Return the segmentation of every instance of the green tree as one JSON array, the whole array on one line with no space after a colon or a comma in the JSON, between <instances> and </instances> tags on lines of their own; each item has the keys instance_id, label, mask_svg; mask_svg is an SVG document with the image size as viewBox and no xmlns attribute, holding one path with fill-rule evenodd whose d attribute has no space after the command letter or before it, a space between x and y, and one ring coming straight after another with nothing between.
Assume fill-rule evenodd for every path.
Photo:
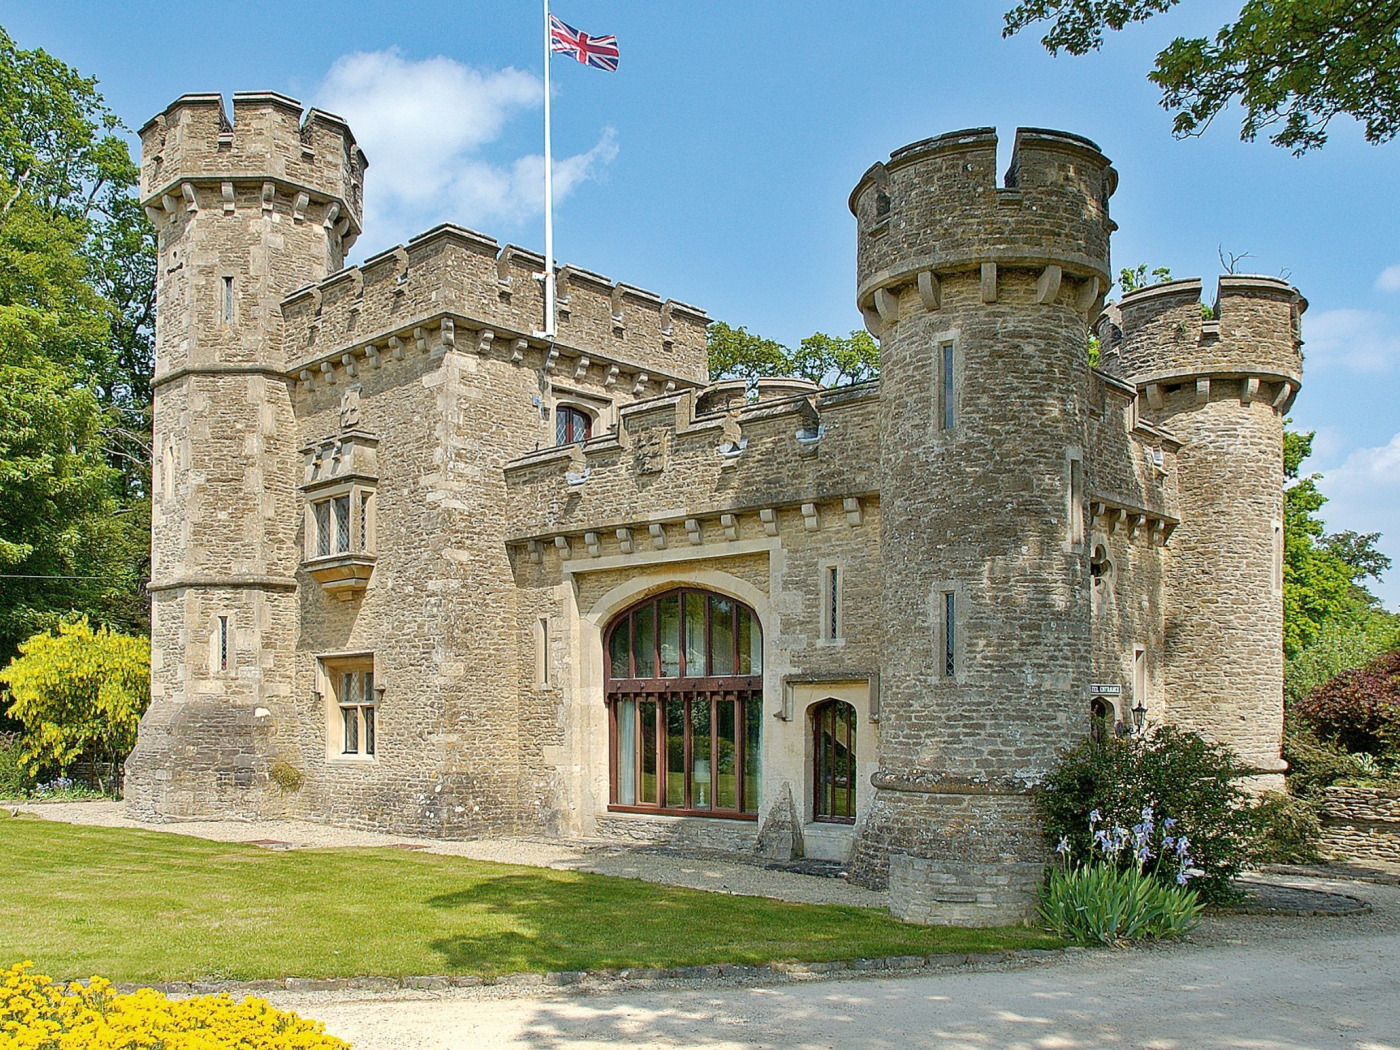
<instances>
[{"instance_id":1,"label":"green tree","mask_svg":"<svg viewBox=\"0 0 1400 1050\"><path fill-rule=\"evenodd\" d=\"M24 726L21 760L31 776L48 767L65 774L77 762L91 762L103 789L116 787L120 765L135 744L139 722L149 702L149 639L118 634L105 627L94 630L86 618L58 625L56 633L42 632L21 644L20 653L0 675L11 697L8 714Z\"/></svg>"},{"instance_id":2,"label":"green tree","mask_svg":"<svg viewBox=\"0 0 1400 1050\"><path fill-rule=\"evenodd\" d=\"M107 109L92 77L84 77L42 50L23 50L0 28L0 480L0 662L10 656L21 639L75 611L140 632L149 621L144 586L149 558L150 380L154 308L155 248L153 231L131 193L138 176L116 116Z\"/></svg>"},{"instance_id":3,"label":"green tree","mask_svg":"<svg viewBox=\"0 0 1400 1050\"><path fill-rule=\"evenodd\" d=\"M1219 29L1213 37L1176 37L1159 53L1149 79L1162 90L1161 106L1173 113L1173 133L1180 138L1199 135L1233 102L1243 110L1241 138L1250 142L1268 128L1271 142L1299 154L1325 144L1328 124L1337 116L1351 116L1363 126L1366 139L1374 144L1391 140L1400 129L1400 0L1245 0L1235 20ZM1102 48L1105 30L1117 31L1175 7L1179 0L1023 0L1005 15L1004 36L1010 36L1035 23L1051 23L1041 42L1052 53L1080 55Z\"/></svg>"},{"instance_id":4,"label":"green tree","mask_svg":"<svg viewBox=\"0 0 1400 1050\"><path fill-rule=\"evenodd\" d=\"M803 339L796 352L777 342L749 332L743 327L734 328L722 322L712 322L707 331L710 378L714 380L739 378L748 379L783 376L801 377L824 386L841 386L868 381L879 375L879 345L866 331L856 330L843 338L817 332Z\"/></svg>"}]
</instances>

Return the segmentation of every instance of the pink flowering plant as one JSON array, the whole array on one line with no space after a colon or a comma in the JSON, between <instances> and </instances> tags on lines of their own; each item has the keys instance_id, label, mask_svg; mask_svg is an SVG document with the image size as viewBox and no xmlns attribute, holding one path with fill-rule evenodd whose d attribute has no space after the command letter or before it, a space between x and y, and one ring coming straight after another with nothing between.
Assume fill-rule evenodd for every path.
<instances>
[{"instance_id":1,"label":"pink flowering plant","mask_svg":"<svg viewBox=\"0 0 1400 1050\"><path fill-rule=\"evenodd\" d=\"M1068 835L1061 837L1056 849L1057 862L1050 872L1041 899L1039 913L1050 930L1079 944L1125 944L1136 940L1168 938L1188 932L1198 923L1204 904L1189 882L1204 873L1192 862L1190 837L1178 830L1180 824L1170 816L1158 822L1151 804L1140 807L1139 820L1130 828L1105 820L1097 807L1089 814L1088 826L1090 846L1085 856L1076 857Z\"/></svg>"}]
</instances>

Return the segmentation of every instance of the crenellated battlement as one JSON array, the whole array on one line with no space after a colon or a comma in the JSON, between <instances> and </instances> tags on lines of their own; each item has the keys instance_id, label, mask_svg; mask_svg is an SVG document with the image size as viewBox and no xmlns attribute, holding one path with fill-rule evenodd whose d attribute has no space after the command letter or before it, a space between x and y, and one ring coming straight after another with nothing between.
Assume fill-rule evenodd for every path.
<instances>
[{"instance_id":1,"label":"crenellated battlement","mask_svg":"<svg viewBox=\"0 0 1400 1050\"><path fill-rule=\"evenodd\" d=\"M1002 185L996 184L997 134L991 127L954 132L907 145L867 171L850 196L849 205L859 224L857 305L886 324L898 319L897 292L916 282L925 309L938 307L940 280L951 274L980 269L984 301L995 301L998 270L1028 270L1039 284L1038 302L1053 302L1063 283L1075 284L1076 305L1089 310L1109 285L1109 235L1115 227L1108 215L1108 201L1117 184L1117 173L1093 142L1070 133L1030 128L1018 128L1012 160Z\"/></svg>"},{"instance_id":2,"label":"crenellated battlement","mask_svg":"<svg viewBox=\"0 0 1400 1050\"><path fill-rule=\"evenodd\" d=\"M1226 275L1219 278L1214 305L1207 310L1201 301L1202 281L1196 278L1164 282L1124 294L1121 302L1105 310L1096 324L1104 369L1143 390L1151 407L1159 407L1162 393L1194 379L1198 398L1209 398L1212 380L1240 381L1242 400L1267 400L1286 412L1301 385L1302 365L1300 319L1308 304L1295 287L1280 278L1252 275Z\"/></svg>"},{"instance_id":3,"label":"crenellated battlement","mask_svg":"<svg viewBox=\"0 0 1400 1050\"><path fill-rule=\"evenodd\" d=\"M707 375L706 314L699 308L574 267L564 267L559 276L558 335L553 345L533 336L543 319L542 256L514 245L501 246L491 237L452 225L444 225L294 292L282 302L288 360L297 368L318 367L325 361L387 348L390 341L446 316L466 319L477 342L525 343L520 352L533 348L569 357L572 369L591 358L624 364L632 384L642 375L642 382L704 384Z\"/></svg>"},{"instance_id":4,"label":"crenellated battlement","mask_svg":"<svg viewBox=\"0 0 1400 1050\"><path fill-rule=\"evenodd\" d=\"M172 215L181 201L194 203L198 187L214 183L225 200L232 203L243 182L257 182L259 194L290 194L294 208L304 211L309 204L335 207L330 222L349 243L362 231L363 174L368 164L347 123L340 117L315 109L304 112L300 102L274 92L240 92L233 94L233 121L229 120L220 94L186 94L141 127L142 153L140 188L142 203L150 210L161 206Z\"/></svg>"}]
</instances>

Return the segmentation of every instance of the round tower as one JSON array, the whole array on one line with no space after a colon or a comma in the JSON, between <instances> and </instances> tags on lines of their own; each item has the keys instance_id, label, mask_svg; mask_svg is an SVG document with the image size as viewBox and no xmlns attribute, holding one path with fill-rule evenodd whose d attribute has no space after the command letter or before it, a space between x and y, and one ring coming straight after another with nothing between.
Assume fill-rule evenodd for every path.
<instances>
[{"instance_id":1,"label":"round tower","mask_svg":"<svg viewBox=\"0 0 1400 1050\"><path fill-rule=\"evenodd\" d=\"M360 227L363 156L342 119L312 110L303 122L301 104L275 93L235 93L231 123L218 94L184 95L142 128L141 200L158 233L158 255L152 530L152 701L127 767L126 796L137 814L155 819L263 811L280 713L292 702L292 655L297 634L296 573L299 561L297 491L299 459L279 304L290 292L339 268Z\"/></svg>"},{"instance_id":2,"label":"round tower","mask_svg":"<svg viewBox=\"0 0 1400 1050\"><path fill-rule=\"evenodd\" d=\"M1285 765L1280 758L1283 706L1283 421L1301 384L1300 318L1307 304L1294 286L1274 277L1231 275L1220 278L1214 308L1202 308L1200 280L1173 281L1128 293L1121 301L1117 370L1138 389L1142 415L1185 442L1178 455L1180 523L1168 547L1165 655L1166 718L1170 721L1232 747L1256 770L1255 789L1281 789Z\"/></svg>"},{"instance_id":3,"label":"round tower","mask_svg":"<svg viewBox=\"0 0 1400 1050\"><path fill-rule=\"evenodd\" d=\"M858 224L858 304L882 343L880 480L882 581L881 735L873 810L857 848L856 875L869 883L887 877L894 914L914 921L989 924L1017 921L1031 908L1048 853L1028 793L1063 749L1087 731L1090 664L1090 612L1086 545L1087 323L1109 283L1109 200L1117 174L1093 142L1067 133L1020 128L1004 186L996 184L996 134L976 128L911 144L867 171L850 198Z\"/></svg>"}]
</instances>

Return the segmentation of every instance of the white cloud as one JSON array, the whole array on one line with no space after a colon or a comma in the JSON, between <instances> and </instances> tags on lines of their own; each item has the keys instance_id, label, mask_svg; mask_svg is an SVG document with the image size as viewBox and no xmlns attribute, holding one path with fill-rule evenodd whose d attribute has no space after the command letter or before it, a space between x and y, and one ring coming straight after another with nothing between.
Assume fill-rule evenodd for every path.
<instances>
[{"instance_id":1,"label":"white cloud","mask_svg":"<svg viewBox=\"0 0 1400 1050\"><path fill-rule=\"evenodd\" d=\"M1388 573L1382 586L1367 582L1391 609L1400 608L1400 433L1396 433L1386 445L1352 450L1340 466L1325 470L1319 487L1330 500L1321 512L1329 531L1353 530L1361 533L1382 532L1379 548L1392 557L1396 567Z\"/></svg>"},{"instance_id":2,"label":"white cloud","mask_svg":"<svg viewBox=\"0 0 1400 1050\"><path fill-rule=\"evenodd\" d=\"M538 112L544 99L540 78L518 69L478 70L443 56L412 61L393 48L384 51L350 53L336 60L315 93L315 105L347 118L370 162L365 197L367 240L377 248L408 238L439 223L448 221L490 232L490 225L514 226L543 212L543 154L506 157L497 142L513 120ZM617 156L615 133L608 127L591 151L554 160L556 204Z\"/></svg>"},{"instance_id":3,"label":"white cloud","mask_svg":"<svg viewBox=\"0 0 1400 1050\"><path fill-rule=\"evenodd\" d=\"M1304 331L1308 366L1316 368L1340 367L1359 372L1373 373L1387 371L1400 359L1400 327L1395 318L1383 312L1352 309L1335 309L1315 314L1304 314Z\"/></svg>"},{"instance_id":4,"label":"white cloud","mask_svg":"<svg viewBox=\"0 0 1400 1050\"><path fill-rule=\"evenodd\" d=\"M1379 274L1375 282L1376 289L1385 292L1400 292L1400 264L1387 267Z\"/></svg>"}]
</instances>

